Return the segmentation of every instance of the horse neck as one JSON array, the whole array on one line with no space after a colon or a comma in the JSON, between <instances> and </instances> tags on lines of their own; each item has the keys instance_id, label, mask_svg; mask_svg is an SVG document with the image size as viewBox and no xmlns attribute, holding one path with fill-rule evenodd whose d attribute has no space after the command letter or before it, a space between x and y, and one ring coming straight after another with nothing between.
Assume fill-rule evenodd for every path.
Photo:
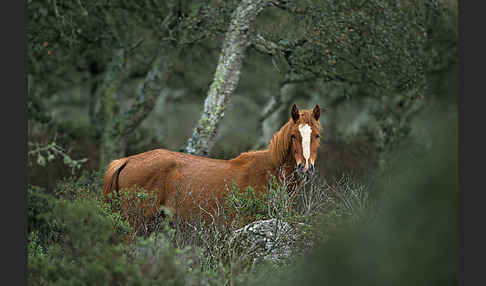
<instances>
[{"instance_id":1,"label":"horse neck","mask_svg":"<svg viewBox=\"0 0 486 286\"><path fill-rule=\"evenodd\" d=\"M290 155L290 124L288 121L282 128L273 135L267 150L270 156L273 165L277 168L289 163L292 163L292 159Z\"/></svg>"},{"instance_id":2,"label":"horse neck","mask_svg":"<svg viewBox=\"0 0 486 286\"><path fill-rule=\"evenodd\" d=\"M289 137L286 130L283 128L287 127L285 125L272 139L273 143L272 141L269 145L269 149L265 150L272 166L272 172L276 177L285 176L286 178L290 178L294 172L296 163L295 160L290 151L290 143L286 142L277 142L273 140L282 140Z\"/></svg>"}]
</instances>

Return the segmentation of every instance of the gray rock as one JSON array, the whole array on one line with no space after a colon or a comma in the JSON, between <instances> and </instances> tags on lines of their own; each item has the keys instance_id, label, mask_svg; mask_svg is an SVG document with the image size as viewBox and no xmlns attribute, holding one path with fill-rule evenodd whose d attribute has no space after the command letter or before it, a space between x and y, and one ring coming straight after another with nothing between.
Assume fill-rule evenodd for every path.
<instances>
[{"instance_id":1,"label":"gray rock","mask_svg":"<svg viewBox=\"0 0 486 286\"><path fill-rule=\"evenodd\" d=\"M284 263L292 256L294 249L293 244L297 237L297 232L286 222L275 219L256 221L241 228L235 231L231 237L229 243L230 248L232 251L232 260L244 260L253 265L259 264L263 262L270 262L273 264L280 264Z\"/></svg>"}]
</instances>

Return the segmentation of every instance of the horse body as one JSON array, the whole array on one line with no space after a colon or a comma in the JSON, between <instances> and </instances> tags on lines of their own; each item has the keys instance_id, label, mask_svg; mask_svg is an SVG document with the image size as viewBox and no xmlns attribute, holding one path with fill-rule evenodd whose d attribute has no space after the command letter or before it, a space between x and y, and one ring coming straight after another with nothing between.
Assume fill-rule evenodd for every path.
<instances>
[{"instance_id":1,"label":"horse body","mask_svg":"<svg viewBox=\"0 0 486 286\"><path fill-rule=\"evenodd\" d=\"M293 147L294 138L298 133L298 126L302 126L303 122L308 122L314 129L314 133L319 132L320 126L314 111L303 110L299 113L300 123L296 121L294 115L273 137L268 150L246 152L231 160L222 160L203 157L160 149L153 150L112 161L108 167L104 180L104 197L106 202L110 200L109 194L136 186L155 193L157 198L156 205L145 210L145 215L152 217L156 215L159 205L174 211L177 216L188 218L196 213L201 213L208 219L217 212L219 208L223 207L225 196L235 183L241 192L250 186L254 189L257 196L268 191L268 182L273 174L280 182L281 176L290 177L294 171L298 161L302 161L304 152L300 150L300 158L296 159L295 154L299 153L299 147ZM310 159L312 166L315 159L315 154ZM292 188L296 187L299 183L298 178ZM305 157L306 163L306 171L309 159ZM317 147L311 149L316 153Z\"/></svg>"}]
</instances>

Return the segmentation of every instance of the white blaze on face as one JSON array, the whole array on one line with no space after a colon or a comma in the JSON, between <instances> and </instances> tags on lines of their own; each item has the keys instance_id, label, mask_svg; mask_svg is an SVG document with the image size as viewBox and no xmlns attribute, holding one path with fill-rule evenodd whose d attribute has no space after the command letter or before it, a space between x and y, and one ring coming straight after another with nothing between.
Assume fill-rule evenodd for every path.
<instances>
[{"instance_id":1,"label":"white blaze on face","mask_svg":"<svg viewBox=\"0 0 486 286\"><path fill-rule=\"evenodd\" d=\"M300 124L298 128L300 132L302 139L302 141L303 155L306 161L305 164L305 169L309 168L308 167L308 161L310 157L310 142L312 129L311 128L308 124Z\"/></svg>"}]
</instances>

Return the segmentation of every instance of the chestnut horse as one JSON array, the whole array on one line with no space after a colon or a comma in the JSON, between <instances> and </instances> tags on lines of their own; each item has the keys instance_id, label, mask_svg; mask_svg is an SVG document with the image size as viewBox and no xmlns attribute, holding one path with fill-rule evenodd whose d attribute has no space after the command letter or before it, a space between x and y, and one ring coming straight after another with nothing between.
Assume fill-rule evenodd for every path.
<instances>
[{"instance_id":1,"label":"chestnut horse","mask_svg":"<svg viewBox=\"0 0 486 286\"><path fill-rule=\"evenodd\" d=\"M243 153L231 160L222 160L196 156L162 149L157 149L115 160L110 163L105 174L103 191L105 202L109 202L114 191L118 194L120 190L137 186L156 194L156 202L155 207L148 207L144 211L146 216L151 217L155 216L161 207L171 210L177 216L187 218L202 210L206 220L215 214L234 182L242 191L250 186L254 189L257 196L268 191L268 182L273 174L281 184L281 177L290 177L297 174L290 187L291 191L290 206L297 195L299 186L303 178L313 172L319 146L320 126L320 108L317 104L313 110L299 110L294 103L291 110L291 117L272 138L268 149Z\"/></svg>"}]
</instances>

